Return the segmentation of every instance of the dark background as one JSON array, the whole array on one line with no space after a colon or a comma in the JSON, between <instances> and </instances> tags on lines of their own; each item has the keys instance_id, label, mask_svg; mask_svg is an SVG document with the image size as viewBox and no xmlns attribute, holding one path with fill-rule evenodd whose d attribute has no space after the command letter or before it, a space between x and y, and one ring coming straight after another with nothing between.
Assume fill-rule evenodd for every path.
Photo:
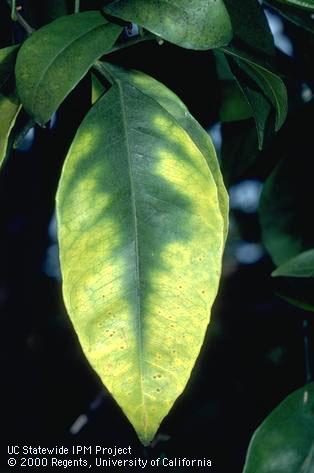
<instances>
[{"instance_id":1,"label":"dark background","mask_svg":"<svg viewBox=\"0 0 314 473\"><path fill-rule=\"evenodd\" d=\"M270 258L260 245L260 231L257 212L231 202L231 228L225 256L223 277L203 349L186 389L162 424L154 446L145 449L140 445L132 428L85 360L63 305L60 282L54 267L56 263L53 226L54 198L64 157L76 129L90 105L89 82L91 77L86 77L65 102L57 114L54 125L44 129L36 128L30 150L15 150L0 173L0 306L1 328L0 353L1 380L0 425L5 466L7 444L42 446L79 444L83 445L132 446L134 456L153 458L163 455L168 457L209 458L214 462L210 471L217 473L241 473L249 441L256 427L285 396L306 382L304 335L312 342L314 327L312 316L289 305L274 294L270 273L274 268ZM212 52L192 52L167 44L162 45L147 43L114 54L111 59L123 65L143 70L166 84L177 93L204 127L208 130L217 122L221 93ZM291 59L278 51L279 65L291 76L287 83L291 98L289 117L284 127L240 178L231 179L234 190L241 194L243 182L259 183L265 179L276 162L289 153L308 153L312 147L314 108L312 101L302 101L302 82L313 85L313 39L311 35L285 23L285 30L294 47L294 55ZM5 1L0 1L1 47L8 45L13 34L16 41L22 40L23 33L17 25L9 27L9 12ZM252 244L259 248L259 256L244 258L239 257L239 247ZM82 414L89 419L76 434L71 427ZM39 27L44 16L44 7L39 5L32 26ZM236 125L227 125L223 131L231 137L239 131ZM25 14L31 2L24 2ZM304 320L308 320L308 328L304 328ZM10 471L4 466L2 472Z\"/></svg>"}]
</instances>

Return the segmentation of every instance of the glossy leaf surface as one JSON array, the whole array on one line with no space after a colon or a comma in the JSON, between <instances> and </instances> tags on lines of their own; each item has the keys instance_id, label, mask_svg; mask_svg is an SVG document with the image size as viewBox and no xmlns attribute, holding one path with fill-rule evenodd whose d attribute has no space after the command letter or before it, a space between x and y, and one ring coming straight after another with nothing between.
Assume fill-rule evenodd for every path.
<instances>
[{"instance_id":1,"label":"glossy leaf surface","mask_svg":"<svg viewBox=\"0 0 314 473\"><path fill-rule=\"evenodd\" d=\"M48 121L64 99L83 77L95 61L112 47L122 30L120 26L107 22L100 12L90 11L73 15L62 17L45 26L33 34L25 42L19 52L16 65L16 77L18 93L25 109L38 123L43 124Z\"/></svg>"},{"instance_id":2,"label":"glossy leaf surface","mask_svg":"<svg viewBox=\"0 0 314 473\"><path fill-rule=\"evenodd\" d=\"M115 0L104 8L107 13L131 22L136 23L159 36L182 47L190 49L203 50L219 47L228 44L232 37L232 29L229 16L223 1L221 0L178 0L174 3L167 0Z\"/></svg>"},{"instance_id":3,"label":"glossy leaf surface","mask_svg":"<svg viewBox=\"0 0 314 473\"><path fill-rule=\"evenodd\" d=\"M57 209L64 298L70 316L87 358L133 425L143 443L149 444L161 422L185 387L202 344L219 283L224 236L224 221L218 199L216 185L206 159L189 135L160 103L126 81L114 76L112 67L110 72L114 85L94 106L81 124L65 162L57 197Z\"/></svg>"},{"instance_id":4,"label":"glossy leaf surface","mask_svg":"<svg viewBox=\"0 0 314 473\"><path fill-rule=\"evenodd\" d=\"M314 469L314 384L311 383L296 391L287 397L266 419L256 431L253 436L250 444L243 473L311 473Z\"/></svg>"}]
</instances>

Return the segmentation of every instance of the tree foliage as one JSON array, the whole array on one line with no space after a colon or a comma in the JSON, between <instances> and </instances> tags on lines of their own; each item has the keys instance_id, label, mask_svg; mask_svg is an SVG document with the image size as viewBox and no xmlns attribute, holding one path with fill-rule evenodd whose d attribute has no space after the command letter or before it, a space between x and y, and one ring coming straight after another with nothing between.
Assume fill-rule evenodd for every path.
<instances>
[{"instance_id":1,"label":"tree foliage","mask_svg":"<svg viewBox=\"0 0 314 473\"><path fill-rule=\"evenodd\" d=\"M234 143L225 140L222 152L222 169L226 171L226 180L243 172L270 142L285 123L288 112L288 97L283 73L279 69L272 35L262 5L256 0L216 0L178 1L116 0L97 4L94 10L78 11L79 1L69 10L69 2L49 2L45 24L34 30L12 4L12 18L26 30L22 42L0 49L0 165L4 164L22 131L34 123L45 126L76 87L81 86L92 90L89 110L80 124L65 159L58 187L56 202L64 302L87 359L128 418L145 446L152 441L163 419L185 387L202 346L221 275L222 257L228 230L228 196L214 147L208 134L190 113L179 97L163 84L147 74L116 65L115 52L148 40L161 44L168 41L182 48L213 51L222 94L219 117L223 123L243 125L244 135L238 137L238 162L233 161ZM277 292L291 302L311 310L313 306L308 290L295 294L287 282L290 278L309 279L313 278L312 231L308 231L308 214L293 182L292 161L286 158L273 170L264 187L260 209L264 242L275 264L280 266L273 274L275 279L284 279L286 285ZM304 396L312 403L313 387L309 386L291 396L262 425L253 438L244 472L296 471L309 460L308 418L300 403ZM312 1L267 1L287 19L310 31L309 13L314 9ZM287 470L274 466L289 445L299 444L294 436L288 436L280 418L289 424L288 410L305 444L297 459ZM264 458L274 441L277 445L267 463ZM139 29L135 37L129 38L130 27ZM307 163L297 171L306 175ZM197 87L196 76L190 86Z\"/></svg>"}]
</instances>

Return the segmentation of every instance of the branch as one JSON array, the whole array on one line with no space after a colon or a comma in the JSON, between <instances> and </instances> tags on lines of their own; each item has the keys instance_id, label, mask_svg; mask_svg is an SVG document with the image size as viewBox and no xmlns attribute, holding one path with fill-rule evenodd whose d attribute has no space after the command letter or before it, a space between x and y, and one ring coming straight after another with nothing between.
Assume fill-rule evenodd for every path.
<instances>
[{"instance_id":1,"label":"branch","mask_svg":"<svg viewBox=\"0 0 314 473\"><path fill-rule=\"evenodd\" d=\"M75 0L74 13L79 13L80 9L80 0Z\"/></svg>"},{"instance_id":2,"label":"branch","mask_svg":"<svg viewBox=\"0 0 314 473\"><path fill-rule=\"evenodd\" d=\"M17 10L16 6L16 2L15 0L9 1L11 0L7 0L7 3L11 9L11 17L13 21L17 21L24 29L28 35L30 35L35 31L27 22Z\"/></svg>"}]
</instances>

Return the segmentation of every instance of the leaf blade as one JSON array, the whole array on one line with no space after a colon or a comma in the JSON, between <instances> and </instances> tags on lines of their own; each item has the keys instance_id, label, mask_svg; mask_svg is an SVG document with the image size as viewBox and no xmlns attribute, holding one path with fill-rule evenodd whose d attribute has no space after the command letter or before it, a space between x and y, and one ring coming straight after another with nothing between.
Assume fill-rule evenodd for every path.
<instances>
[{"instance_id":1,"label":"leaf blade","mask_svg":"<svg viewBox=\"0 0 314 473\"><path fill-rule=\"evenodd\" d=\"M217 292L220 271L224 223L219 206L216 186L205 159L184 130L177 123L158 103L127 83L117 80L108 93L98 100L82 123L65 163L57 196L57 208L61 261L64 283L64 296L67 308L88 359L133 425L143 443L147 444L153 437L160 423L184 388L200 349L209 318L210 307ZM188 183L185 176L193 170L194 174ZM192 325L189 316L194 315ZM84 170L84 179L79 175Z\"/></svg>"},{"instance_id":2,"label":"leaf blade","mask_svg":"<svg viewBox=\"0 0 314 473\"><path fill-rule=\"evenodd\" d=\"M287 277L304 278L310 278L314 277L314 250L313 249L303 252L296 256L277 268L272 273L273 277L283 276Z\"/></svg>"},{"instance_id":3,"label":"leaf blade","mask_svg":"<svg viewBox=\"0 0 314 473\"><path fill-rule=\"evenodd\" d=\"M215 149L208 133L204 130L190 113L184 103L169 89L161 83L144 73L133 70L126 71L119 67L106 63L105 68L109 73L112 72L116 78L121 78L121 80L126 81L143 93L152 98L162 106L166 111L172 115L177 122L189 135L206 159L217 187L220 208L225 221L224 226L225 239L227 238L228 224L228 213L229 203L228 194L225 188L220 168Z\"/></svg>"},{"instance_id":4,"label":"leaf blade","mask_svg":"<svg viewBox=\"0 0 314 473\"><path fill-rule=\"evenodd\" d=\"M45 124L56 110L64 99L83 77L92 65L94 61L107 52L113 45L122 30L120 26L106 22L100 12L90 11L62 17L47 25L36 32L24 43L17 56L16 71L17 91L26 110L39 124Z\"/></svg>"},{"instance_id":5,"label":"leaf blade","mask_svg":"<svg viewBox=\"0 0 314 473\"><path fill-rule=\"evenodd\" d=\"M170 42L189 49L208 49L228 44L232 36L232 29L230 19L228 13L222 0L178 0L174 3L167 0L117 0L104 7L104 11L109 14L123 19L132 22L136 23Z\"/></svg>"},{"instance_id":6,"label":"leaf blade","mask_svg":"<svg viewBox=\"0 0 314 473\"><path fill-rule=\"evenodd\" d=\"M308 472L312 471L314 464L313 423L314 391L314 384L312 383L299 389L291 394L272 412L255 432L250 443L244 468L243 473L283 473Z\"/></svg>"}]
</instances>

